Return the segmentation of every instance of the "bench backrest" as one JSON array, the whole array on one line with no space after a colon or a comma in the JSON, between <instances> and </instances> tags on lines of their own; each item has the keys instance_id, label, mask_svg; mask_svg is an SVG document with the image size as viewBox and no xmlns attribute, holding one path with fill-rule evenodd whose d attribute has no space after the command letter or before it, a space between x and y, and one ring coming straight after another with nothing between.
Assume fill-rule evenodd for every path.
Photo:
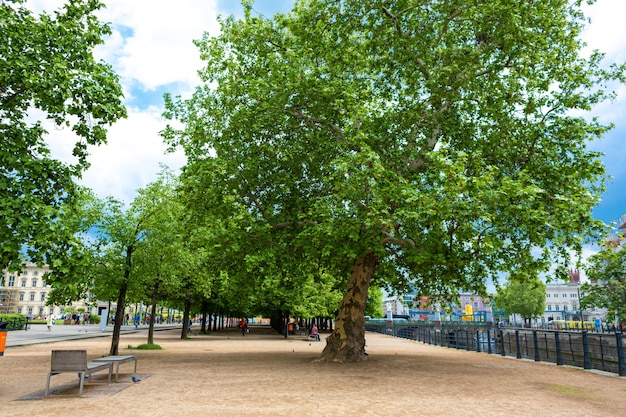
<instances>
[{"instance_id":1,"label":"bench backrest","mask_svg":"<svg viewBox=\"0 0 626 417\"><path fill-rule=\"evenodd\" d=\"M53 350L51 360L51 371L79 371L87 369L87 354L86 350Z\"/></svg>"}]
</instances>

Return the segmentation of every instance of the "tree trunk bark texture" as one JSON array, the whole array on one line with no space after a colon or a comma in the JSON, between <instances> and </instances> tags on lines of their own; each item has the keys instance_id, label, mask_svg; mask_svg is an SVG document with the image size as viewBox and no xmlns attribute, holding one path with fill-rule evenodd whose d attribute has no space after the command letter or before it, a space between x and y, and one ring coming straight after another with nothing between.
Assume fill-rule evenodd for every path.
<instances>
[{"instance_id":1,"label":"tree trunk bark texture","mask_svg":"<svg viewBox=\"0 0 626 417\"><path fill-rule=\"evenodd\" d=\"M126 297L127 289L127 285L123 284L119 291L116 310L114 327L112 335L112 341L109 355L115 356L118 355L118 348L120 339L121 327L124 320L125 301Z\"/></svg>"},{"instance_id":2,"label":"tree trunk bark texture","mask_svg":"<svg viewBox=\"0 0 626 417\"><path fill-rule=\"evenodd\" d=\"M336 320L335 328L331 334L326 340L327 344L319 361L324 362L356 362L365 360L367 357L365 353L365 325L364 312L366 305L369 285L377 264L377 258L374 253L370 252L355 261L347 288L342 300Z\"/></svg>"},{"instance_id":3,"label":"tree trunk bark texture","mask_svg":"<svg viewBox=\"0 0 626 417\"><path fill-rule=\"evenodd\" d=\"M188 336L189 322L190 318L191 298L188 294L185 299L184 304L183 323L181 335L181 339L186 339Z\"/></svg>"},{"instance_id":4,"label":"tree trunk bark texture","mask_svg":"<svg viewBox=\"0 0 626 417\"><path fill-rule=\"evenodd\" d=\"M148 335L148 339L147 343L150 345L154 344L154 329L156 313L157 304L158 300L159 288L160 281L156 279L153 289L151 302L151 306L149 326Z\"/></svg>"}]
</instances>

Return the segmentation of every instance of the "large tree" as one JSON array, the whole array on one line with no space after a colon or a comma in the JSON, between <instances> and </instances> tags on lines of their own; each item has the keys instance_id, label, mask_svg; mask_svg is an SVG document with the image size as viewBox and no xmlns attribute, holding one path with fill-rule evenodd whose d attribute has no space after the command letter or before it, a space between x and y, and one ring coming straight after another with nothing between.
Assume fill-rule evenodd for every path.
<instances>
[{"instance_id":1,"label":"large tree","mask_svg":"<svg viewBox=\"0 0 626 417\"><path fill-rule=\"evenodd\" d=\"M537 277L524 277L514 276L509 278L506 284L498 290L494 300L497 308L505 310L507 315L511 315L515 314L521 316L528 327L531 323L531 319L542 316L545 310L546 285Z\"/></svg>"},{"instance_id":2,"label":"large tree","mask_svg":"<svg viewBox=\"0 0 626 417\"><path fill-rule=\"evenodd\" d=\"M87 146L106 143L106 127L127 114L121 102L122 92L118 78L109 65L95 60L92 53L95 46L103 42L102 38L111 33L109 26L98 21L94 14L104 4L96 0L69 0L62 10L34 15L21 0L0 1L0 134L2 141L0 149L0 268L21 268L20 254L25 246L31 251L31 257L40 259L39 253L58 239L51 226L57 219L59 207L75 195L74 181L87 166ZM54 159L46 142L44 125L37 118L50 120L57 129L66 129L69 141L75 141L73 153L77 161L70 165Z\"/></svg>"},{"instance_id":3,"label":"large tree","mask_svg":"<svg viewBox=\"0 0 626 417\"><path fill-rule=\"evenodd\" d=\"M587 266L587 275L591 282L583 284L580 289L581 295L581 309L592 307L607 309L607 320L612 321L616 319L623 322L626 318L626 251L623 246L615 246L613 242L608 241L601 251L590 257Z\"/></svg>"},{"instance_id":4,"label":"large tree","mask_svg":"<svg viewBox=\"0 0 626 417\"><path fill-rule=\"evenodd\" d=\"M532 276L555 262L568 264L569 249L580 250L583 240L602 226L590 216L592 207L598 202L605 175L599 154L586 149L589 141L601 136L608 128L579 115L611 95L601 88L606 80L622 77L623 67L601 70L601 53L582 57L580 35L584 21L578 2L560 0L525 2L506 0L400 1L314 0L297 2L292 12L269 19L253 15L249 1L242 21L231 17L222 21L222 33L216 37L206 36L196 43L207 66L200 72L204 82L188 100L168 100L166 116L183 121L184 129L167 128L163 136L173 146L184 147L189 161L182 178L197 192L196 209L237 224L229 233L256 245L255 257L273 257L288 250L310 254L291 267L296 271L321 263L333 274L347 270L334 330L320 358L326 361L355 361L364 360L364 314L370 282L399 289L411 287L432 299L452 297L460 290L485 294L486 283L503 271L525 270ZM201 202L206 195L213 204Z\"/></svg>"}]
</instances>

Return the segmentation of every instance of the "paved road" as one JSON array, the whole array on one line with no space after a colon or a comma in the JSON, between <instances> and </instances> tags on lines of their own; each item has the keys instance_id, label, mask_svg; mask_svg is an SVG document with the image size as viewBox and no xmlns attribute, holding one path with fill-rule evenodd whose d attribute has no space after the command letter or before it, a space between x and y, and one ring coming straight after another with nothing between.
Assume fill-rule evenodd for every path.
<instances>
[{"instance_id":1,"label":"paved road","mask_svg":"<svg viewBox=\"0 0 626 417\"><path fill-rule=\"evenodd\" d=\"M17 330L7 331L6 348L17 346L68 340L110 336L113 331L113 326L107 326L104 331L100 329L100 325L55 325L50 332L45 324L31 324L28 330ZM133 324L128 326L122 326L121 333L124 334L147 331L149 325L140 325L136 328ZM155 325L155 330L165 330L175 328L180 328L180 325L164 325Z\"/></svg>"}]
</instances>

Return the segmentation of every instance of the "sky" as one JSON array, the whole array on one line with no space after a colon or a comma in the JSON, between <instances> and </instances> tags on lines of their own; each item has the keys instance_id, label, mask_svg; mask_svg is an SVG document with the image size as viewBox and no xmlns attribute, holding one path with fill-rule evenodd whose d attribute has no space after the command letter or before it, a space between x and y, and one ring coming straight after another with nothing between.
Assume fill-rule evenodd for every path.
<instances>
[{"instance_id":1,"label":"sky","mask_svg":"<svg viewBox=\"0 0 626 417\"><path fill-rule=\"evenodd\" d=\"M97 58L107 61L120 76L129 117L118 122L109 129L108 145L90 148L90 168L85 172L81 183L91 188L100 197L111 195L128 204L135 198L137 190L155 180L162 163L177 171L186 161L181 151L165 155L165 146L158 134L167 124L162 118L164 92L188 98L199 81L196 72L203 67L192 41L201 37L205 31L216 36L219 32L218 15L243 14L239 0L103 0L107 7L97 13L101 20L112 24L113 33L95 53ZM602 139L591 144L590 148L604 153L604 162L611 179L599 205L594 211L595 217L608 223L615 221L626 212L626 122L626 87L620 86L617 100L599 106L594 112L602 123L614 123L616 127ZM594 5L585 6L585 12L592 20L582 37L588 45L587 50L598 49L606 53L608 62L626 62L626 25L622 24L626 11L626 0L598 0ZM51 127L49 140L54 155L63 160L69 160L73 143L66 132ZM253 7L255 11L269 17L276 12L287 12L293 4L294 0L257 0ZM37 11L44 10L50 12L63 4L63 0L29 0L28 4Z\"/></svg>"}]
</instances>

